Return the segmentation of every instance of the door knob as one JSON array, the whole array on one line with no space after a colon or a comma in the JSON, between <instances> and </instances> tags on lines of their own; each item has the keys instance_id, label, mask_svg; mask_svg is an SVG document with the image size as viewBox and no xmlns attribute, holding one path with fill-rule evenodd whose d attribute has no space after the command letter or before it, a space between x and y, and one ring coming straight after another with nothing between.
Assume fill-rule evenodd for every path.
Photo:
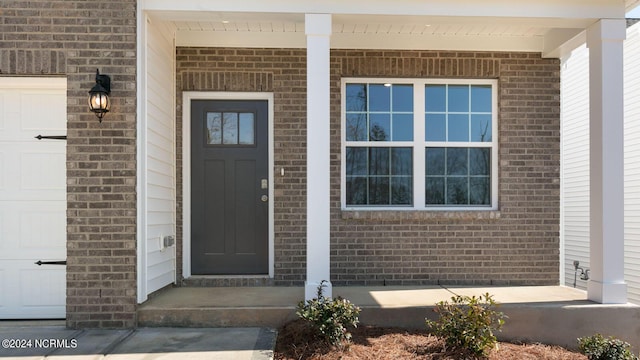
<instances>
[{"instance_id":1,"label":"door knob","mask_svg":"<svg viewBox=\"0 0 640 360\"><path fill-rule=\"evenodd\" d=\"M268 200L268 196L266 195L262 195L261 197L261 201L263 202L267 202Z\"/></svg>"}]
</instances>

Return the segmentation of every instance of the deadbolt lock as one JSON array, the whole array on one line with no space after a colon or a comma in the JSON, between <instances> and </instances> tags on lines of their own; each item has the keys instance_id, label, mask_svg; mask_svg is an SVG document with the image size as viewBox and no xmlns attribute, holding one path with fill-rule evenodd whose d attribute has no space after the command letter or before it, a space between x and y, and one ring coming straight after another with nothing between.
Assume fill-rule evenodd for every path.
<instances>
[{"instance_id":1,"label":"deadbolt lock","mask_svg":"<svg viewBox=\"0 0 640 360\"><path fill-rule=\"evenodd\" d=\"M263 202L267 202L268 200L268 196L266 195L262 195L261 197L261 201Z\"/></svg>"}]
</instances>

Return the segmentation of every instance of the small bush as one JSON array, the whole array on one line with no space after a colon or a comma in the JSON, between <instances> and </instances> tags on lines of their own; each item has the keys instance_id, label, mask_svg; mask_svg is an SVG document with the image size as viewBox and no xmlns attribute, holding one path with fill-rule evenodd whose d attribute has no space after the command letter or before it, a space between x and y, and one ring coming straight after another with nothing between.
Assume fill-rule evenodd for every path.
<instances>
[{"instance_id":1,"label":"small bush","mask_svg":"<svg viewBox=\"0 0 640 360\"><path fill-rule=\"evenodd\" d=\"M324 279L318 287L317 297L313 299L299 302L296 313L300 318L309 322L315 330L331 344L337 346L341 346L345 343L348 344L351 339L351 335L347 330L347 326L357 327L360 308L349 301L340 297L333 299L323 296L323 290L326 281Z\"/></svg>"},{"instance_id":2,"label":"small bush","mask_svg":"<svg viewBox=\"0 0 640 360\"><path fill-rule=\"evenodd\" d=\"M630 348L630 344L614 337L604 338L600 333L595 335L578 339L579 347L580 351L587 355L589 360L638 360L638 357L631 352Z\"/></svg>"},{"instance_id":3,"label":"small bush","mask_svg":"<svg viewBox=\"0 0 640 360\"><path fill-rule=\"evenodd\" d=\"M451 348L467 350L475 356L486 356L488 351L497 345L497 339L493 332L500 330L504 323L505 315L492 309L497 305L491 295L487 293L478 297L474 296L470 297L457 295L452 297L452 303L442 301L436 304L435 312L439 314L438 321L426 320L427 327L437 336L444 338L446 345Z\"/></svg>"}]
</instances>

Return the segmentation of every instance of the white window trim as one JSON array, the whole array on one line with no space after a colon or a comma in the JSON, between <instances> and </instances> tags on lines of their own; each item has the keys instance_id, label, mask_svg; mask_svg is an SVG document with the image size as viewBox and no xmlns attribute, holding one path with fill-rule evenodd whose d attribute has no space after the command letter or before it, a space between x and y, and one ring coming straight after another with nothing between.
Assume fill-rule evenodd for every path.
<instances>
[{"instance_id":1,"label":"white window trim","mask_svg":"<svg viewBox=\"0 0 640 360\"><path fill-rule=\"evenodd\" d=\"M341 207L343 211L493 211L498 210L498 126L498 81L494 79L459 79L441 78L419 79L391 78L342 78L341 84ZM386 206L346 206L346 148L360 142L346 142L346 87L347 83L406 84L414 85L414 119L423 119L425 111L424 96L424 87L428 84L481 85L492 85L492 142L488 143L468 142L453 143L439 142L428 142L424 140L424 121L414 121L414 142L390 142L368 143L366 147L383 147L400 146L413 148L414 157L413 172L413 206L392 205ZM492 149L491 170L491 206L425 206L425 151L415 151L429 146L453 147L488 147Z\"/></svg>"}]
</instances>

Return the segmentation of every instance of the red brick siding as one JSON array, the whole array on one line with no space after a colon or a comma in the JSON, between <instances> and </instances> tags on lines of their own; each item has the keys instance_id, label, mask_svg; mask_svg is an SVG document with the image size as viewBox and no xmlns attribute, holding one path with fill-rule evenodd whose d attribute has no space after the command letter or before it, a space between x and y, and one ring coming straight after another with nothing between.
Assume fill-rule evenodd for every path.
<instances>
[{"instance_id":1,"label":"red brick siding","mask_svg":"<svg viewBox=\"0 0 640 360\"><path fill-rule=\"evenodd\" d=\"M72 328L135 328L136 292L136 7L136 0L90 1L20 1L16 0L0 6L0 76L22 75L39 76L61 75L67 77L67 118L68 122L67 159L67 248L67 325ZM96 67L112 78L111 111L100 126L95 115L88 111L87 100L89 90L94 84Z\"/></svg>"},{"instance_id":2,"label":"red brick siding","mask_svg":"<svg viewBox=\"0 0 640 360\"><path fill-rule=\"evenodd\" d=\"M534 285L558 283L559 245L559 109L559 60L542 58L537 53L334 50L331 54L331 170L331 280L336 284L473 284ZM340 81L342 77L384 77L497 78L499 83L499 212L362 212L342 211L340 201ZM183 90L232 91L268 91L274 93L275 121L274 125L276 174L283 167L287 176L275 176L275 283L281 285L301 285L305 278L306 160L306 63L304 50L272 49L231 49L177 48L178 100ZM178 183L181 188L181 110L178 106ZM178 212L181 213L182 199L178 195Z\"/></svg>"}]
</instances>

